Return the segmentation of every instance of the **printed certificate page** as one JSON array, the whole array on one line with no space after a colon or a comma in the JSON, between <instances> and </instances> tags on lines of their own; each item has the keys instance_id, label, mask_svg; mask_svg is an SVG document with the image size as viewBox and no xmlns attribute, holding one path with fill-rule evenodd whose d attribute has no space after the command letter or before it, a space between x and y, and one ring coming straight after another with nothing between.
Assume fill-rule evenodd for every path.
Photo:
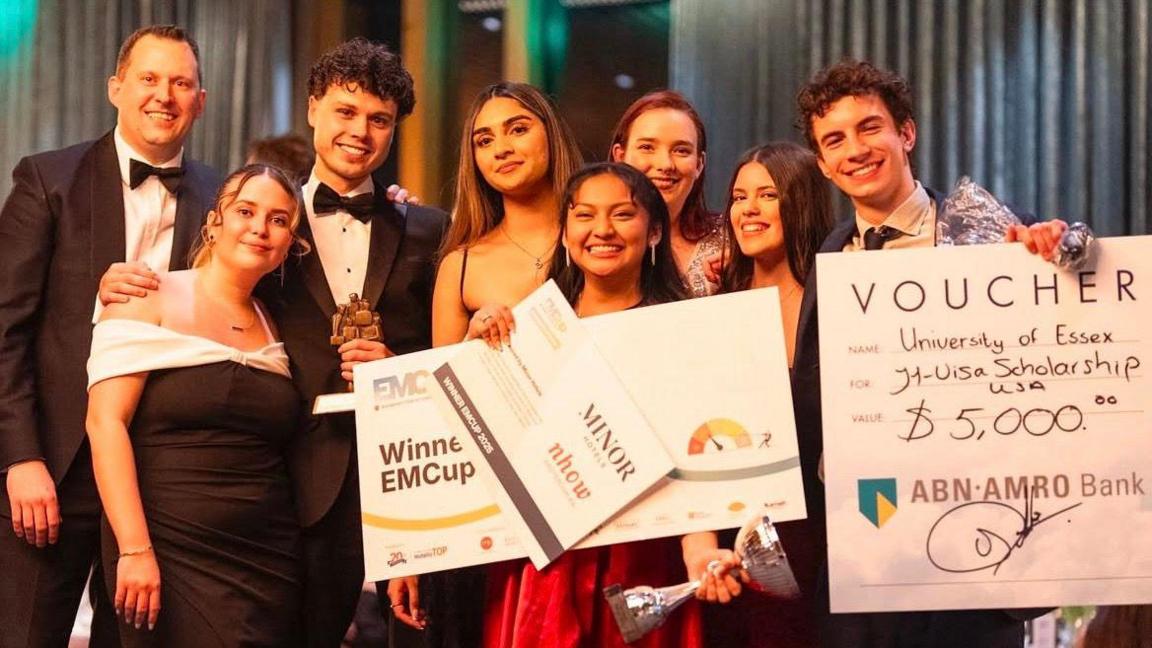
<instances>
[{"instance_id":1,"label":"printed certificate page","mask_svg":"<svg viewBox=\"0 0 1152 648\"><path fill-rule=\"evenodd\" d=\"M432 373L444 396L445 417L456 425L456 432L491 469L493 493L508 523L515 529L535 566L542 568L668 474L675 464L553 281L536 290L513 309L517 327L510 345L497 352L476 340Z\"/></svg>"},{"instance_id":2,"label":"printed certificate page","mask_svg":"<svg viewBox=\"0 0 1152 648\"><path fill-rule=\"evenodd\" d=\"M740 526L759 511L766 511L775 522L802 518L805 511L777 291L769 288L624 311L581 320L676 463L671 474L576 545L580 548ZM480 472L489 470L485 461L473 462L432 398L437 388L431 374L466 345L455 345L357 365L355 370L360 488L367 579L378 580L527 556L512 527L506 524Z\"/></svg>"},{"instance_id":3,"label":"printed certificate page","mask_svg":"<svg viewBox=\"0 0 1152 648\"><path fill-rule=\"evenodd\" d=\"M366 579L373 581L523 557L524 553L514 531L508 526L480 474L488 465L472 461L461 440L442 416L432 396L439 391L431 373L460 350L463 345L453 345L357 365L354 369L358 460Z\"/></svg>"},{"instance_id":4,"label":"printed certificate page","mask_svg":"<svg viewBox=\"0 0 1152 648\"><path fill-rule=\"evenodd\" d=\"M662 484L579 543L581 548L699 531L738 527L763 511L777 522L806 518L790 386L777 289L767 288L630 310L582 320L677 464Z\"/></svg>"},{"instance_id":5,"label":"printed certificate page","mask_svg":"<svg viewBox=\"0 0 1152 648\"><path fill-rule=\"evenodd\" d=\"M1020 244L818 255L820 351L832 612L1031 607L1152 603L1152 383L1149 379L1152 356L1152 236L1098 239L1093 260L1080 270L1062 270L1030 253Z\"/></svg>"}]
</instances>

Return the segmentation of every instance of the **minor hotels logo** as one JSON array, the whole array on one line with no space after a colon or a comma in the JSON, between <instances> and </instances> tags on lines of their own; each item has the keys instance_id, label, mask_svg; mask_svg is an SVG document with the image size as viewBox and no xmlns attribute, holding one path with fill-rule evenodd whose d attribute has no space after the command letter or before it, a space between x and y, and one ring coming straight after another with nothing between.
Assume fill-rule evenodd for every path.
<instances>
[{"instance_id":1,"label":"minor hotels logo","mask_svg":"<svg viewBox=\"0 0 1152 648\"><path fill-rule=\"evenodd\" d=\"M883 526L897 510L897 484L895 478L884 478L880 479L858 479L858 492L859 510L872 524L878 528Z\"/></svg>"}]
</instances>

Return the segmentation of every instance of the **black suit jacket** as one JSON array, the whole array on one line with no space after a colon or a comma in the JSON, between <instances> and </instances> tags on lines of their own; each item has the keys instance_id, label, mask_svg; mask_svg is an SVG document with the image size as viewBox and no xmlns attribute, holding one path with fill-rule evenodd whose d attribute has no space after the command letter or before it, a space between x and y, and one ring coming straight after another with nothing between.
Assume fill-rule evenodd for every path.
<instances>
[{"instance_id":1,"label":"black suit jacket","mask_svg":"<svg viewBox=\"0 0 1152 648\"><path fill-rule=\"evenodd\" d=\"M942 647L1019 648L1023 642L1023 619L1032 618L1046 611L1041 609L948 611L829 615L826 569L822 576L821 590L816 597L823 619L823 645L838 648L895 648L927 646ZM817 473L823 448L817 303L817 271L814 263L807 279L799 318L792 379L794 406L809 520L818 520L818 527L824 528L826 507L824 487ZM848 218L837 225L822 244L819 253L840 252L853 238L856 228L855 218ZM936 191L925 188L938 210L944 196ZM1023 214L1020 219L1028 225L1036 220L1030 214Z\"/></svg>"},{"instance_id":2,"label":"black suit jacket","mask_svg":"<svg viewBox=\"0 0 1152 648\"><path fill-rule=\"evenodd\" d=\"M445 211L419 206L397 206L386 200L384 187L376 184L377 208L372 221L368 266L363 297L381 316L384 344L397 355L431 348L431 300L436 264L436 254L448 221ZM314 251L287 263L283 287L265 286L262 292L272 311L289 354L294 380L309 413L316 395L346 391L346 384L340 376L340 360L335 347L330 345L331 317L337 310L318 254ZM353 455L355 428L352 413L309 416L299 433L289 458L300 521L305 527L314 524L330 509L340 492ZM301 234L314 245L306 216L302 215Z\"/></svg>"},{"instance_id":3,"label":"black suit jacket","mask_svg":"<svg viewBox=\"0 0 1152 648\"><path fill-rule=\"evenodd\" d=\"M125 260L125 230L123 192L112 133L100 139L23 158L13 171L14 187L0 212L0 379L0 470L25 459L43 458L57 483L64 476L84 438L87 401L86 362L90 351L93 311L100 278L112 263ZM186 159L177 204L171 269L187 268L189 250L219 185L219 176L208 167Z\"/></svg>"}]
</instances>

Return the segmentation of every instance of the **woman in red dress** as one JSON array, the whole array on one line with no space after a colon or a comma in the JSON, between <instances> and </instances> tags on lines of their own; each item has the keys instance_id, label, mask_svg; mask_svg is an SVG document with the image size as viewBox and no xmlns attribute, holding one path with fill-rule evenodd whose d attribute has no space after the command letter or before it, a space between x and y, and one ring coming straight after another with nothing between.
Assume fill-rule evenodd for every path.
<instances>
[{"instance_id":1,"label":"woman in red dress","mask_svg":"<svg viewBox=\"0 0 1152 648\"><path fill-rule=\"evenodd\" d=\"M571 178L561 201L559 246L565 251L553 257L550 274L581 318L682 299L687 296L670 254L668 209L658 190L642 173L625 164L601 163L586 167ZM610 584L663 586L682 582L702 574L709 561L718 560L728 567L736 563L731 551L715 549L686 556L678 537L569 551L540 571L524 560L496 564L489 573L484 645L491 648L518 648L602 646L625 646L601 590ZM694 600L676 611L664 625L632 646L688 647L704 645L699 605ZM490 344L499 344L508 326L506 311L486 306L473 315L468 336L486 338ZM730 575L721 580L709 575L706 586L739 592L739 584Z\"/></svg>"}]
</instances>

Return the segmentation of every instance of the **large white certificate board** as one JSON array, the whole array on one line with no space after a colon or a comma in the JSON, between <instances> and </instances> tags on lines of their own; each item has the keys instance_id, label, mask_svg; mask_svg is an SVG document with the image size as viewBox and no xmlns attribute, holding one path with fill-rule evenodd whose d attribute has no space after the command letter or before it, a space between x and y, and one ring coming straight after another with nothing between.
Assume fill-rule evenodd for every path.
<instances>
[{"instance_id":1,"label":"large white certificate board","mask_svg":"<svg viewBox=\"0 0 1152 648\"><path fill-rule=\"evenodd\" d=\"M581 548L700 531L739 527L759 512L766 512L775 522L803 519L806 513L777 289L769 288L647 307L584 320L597 344L652 425L677 466L660 486L579 543Z\"/></svg>"},{"instance_id":2,"label":"large white certificate board","mask_svg":"<svg viewBox=\"0 0 1152 648\"><path fill-rule=\"evenodd\" d=\"M451 428L442 417L432 397L438 390L431 373L461 349L459 344L357 365L354 371L355 384L357 441L366 579L379 580L521 557L525 555L513 530L509 528L478 473L488 466L474 463Z\"/></svg>"},{"instance_id":3,"label":"large white certificate board","mask_svg":"<svg viewBox=\"0 0 1152 648\"><path fill-rule=\"evenodd\" d=\"M1099 240L1094 264L1079 271L1061 271L1017 244L818 255L821 380L832 611L841 612L1152 603L1152 419L1149 414L1152 319L1152 236Z\"/></svg>"},{"instance_id":4,"label":"large white certificate board","mask_svg":"<svg viewBox=\"0 0 1152 648\"><path fill-rule=\"evenodd\" d=\"M465 346L432 374L443 393L444 416L453 423L456 434L472 452L474 463L487 462L490 490L535 566L542 568L644 492L673 469L671 458L555 284L550 281L527 297L512 310L517 322L511 345L496 352L478 341Z\"/></svg>"},{"instance_id":5,"label":"large white certificate board","mask_svg":"<svg viewBox=\"0 0 1152 648\"><path fill-rule=\"evenodd\" d=\"M756 511L766 510L775 522L803 518L805 510L777 294L773 288L625 311L582 320L676 463L670 477L578 544L578 548L740 526ZM450 442L450 427L437 414L429 393L431 373L460 349L457 345L356 366L357 421L367 578L382 579L526 556L513 530L505 524L480 475L486 465L465 460ZM387 454L398 441L414 449L415 459ZM462 461L460 469L445 468Z\"/></svg>"}]
</instances>

